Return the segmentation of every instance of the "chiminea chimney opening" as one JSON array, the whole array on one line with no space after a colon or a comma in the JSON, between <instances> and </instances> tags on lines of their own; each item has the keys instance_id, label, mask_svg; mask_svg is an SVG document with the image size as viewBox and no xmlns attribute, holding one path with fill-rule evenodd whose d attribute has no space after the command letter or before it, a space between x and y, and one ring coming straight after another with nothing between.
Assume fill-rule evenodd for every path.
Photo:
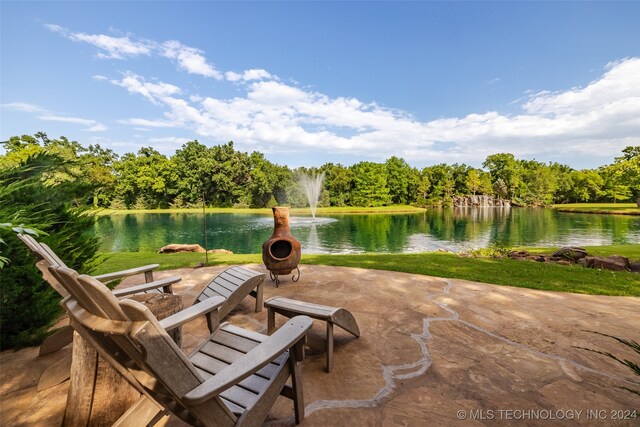
<instances>
[{"instance_id":1,"label":"chiminea chimney opening","mask_svg":"<svg viewBox=\"0 0 640 427\"><path fill-rule=\"evenodd\" d=\"M292 250L292 246L290 242L286 240L279 240L272 243L269 249L271 256L277 259L285 259L291 254Z\"/></svg>"}]
</instances>

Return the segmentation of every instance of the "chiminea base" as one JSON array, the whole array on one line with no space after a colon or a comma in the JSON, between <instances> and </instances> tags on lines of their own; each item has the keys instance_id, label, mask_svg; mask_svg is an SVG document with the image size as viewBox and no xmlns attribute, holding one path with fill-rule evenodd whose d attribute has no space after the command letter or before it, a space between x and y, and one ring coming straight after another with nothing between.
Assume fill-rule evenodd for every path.
<instances>
[{"instance_id":1,"label":"chiminea base","mask_svg":"<svg viewBox=\"0 0 640 427\"><path fill-rule=\"evenodd\" d=\"M275 272L270 271L270 278L273 282L274 280L277 288L278 287L280 282L279 277L277 276L282 275ZM296 273L292 276L292 280L293 282L297 282L299 280L300 276L300 271L298 267L295 267ZM288 274L292 271L291 270L287 272L283 272L281 273Z\"/></svg>"}]
</instances>

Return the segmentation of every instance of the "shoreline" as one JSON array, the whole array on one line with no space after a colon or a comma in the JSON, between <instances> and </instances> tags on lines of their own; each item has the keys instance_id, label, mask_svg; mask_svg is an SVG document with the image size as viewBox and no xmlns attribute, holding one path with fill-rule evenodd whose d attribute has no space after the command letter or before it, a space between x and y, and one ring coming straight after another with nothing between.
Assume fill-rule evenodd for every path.
<instances>
[{"instance_id":1,"label":"shoreline","mask_svg":"<svg viewBox=\"0 0 640 427\"><path fill-rule=\"evenodd\" d=\"M557 210L558 212L569 213L597 214L606 215L619 215L636 216L640 216L640 208L638 208L638 211L614 211L606 210L572 209L555 208L555 207L551 209Z\"/></svg>"},{"instance_id":2,"label":"shoreline","mask_svg":"<svg viewBox=\"0 0 640 427\"><path fill-rule=\"evenodd\" d=\"M406 205L391 205L393 206L373 207L329 207L317 208L316 215L331 214L393 214L416 213L425 211L427 209ZM101 209L91 210L98 216L136 214L172 213L202 213L202 207L198 208L178 208L156 209ZM272 215L272 208L233 208L205 207L205 213L222 213L245 214ZM290 208L290 214L295 215L311 215L311 208Z\"/></svg>"},{"instance_id":3,"label":"shoreline","mask_svg":"<svg viewBox=\"0 0 640 427\"><path fill-rule=\"evenodd\" d=\"M640 216L640 208L633 203L596 203L592 204L575 204L553 205L544 209L551 209L565 213L575 213L609 215L617 215ZM403 214L423 212L430 209L443 209L437 206L424 208L407 205L390 205L392 206L372 207L318 207L315 215L348 215L371 214ZM202 207L197 208L177 208L155 209L95 209L91 211L97 216L139 214L159 214L168 213L172 214L189 213L202 213ZM212 214L222 214L226 213L237 214L247 214L268 215L272 214L271 208L245 208L223 207L206 207L204 212ZM291 208L289 212L293 215L311 215L311 209L307 208ZM462 208L474 208L472 207L458 207ZM515 206L511 208L520 208Z\"/></svg>"}]
</instances>

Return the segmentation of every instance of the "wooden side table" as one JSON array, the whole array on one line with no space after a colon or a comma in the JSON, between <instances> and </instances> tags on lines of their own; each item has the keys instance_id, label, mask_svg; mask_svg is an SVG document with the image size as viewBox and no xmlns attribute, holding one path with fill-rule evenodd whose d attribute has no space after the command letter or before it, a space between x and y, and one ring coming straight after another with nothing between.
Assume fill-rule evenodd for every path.
<instances>
[{"instance_id":1,"label":"wooden side table","mask_svg":"<svg viewBox=\"0 0 640 427\"><path fill-rule=\"evenodd\" d=\"M280 297L273 297L266 301L264 305L267 309L268 321L268 334L271 335L275 330L275 313L291 318L297 315L305 315L317 320L326 321L326 370L330 373L333 363L333 325L335 324L358 338L360 335L360 331L356 321L352 314L347 310L343 308L338 308L316 304Z\"/></svg>"}]
</instances>

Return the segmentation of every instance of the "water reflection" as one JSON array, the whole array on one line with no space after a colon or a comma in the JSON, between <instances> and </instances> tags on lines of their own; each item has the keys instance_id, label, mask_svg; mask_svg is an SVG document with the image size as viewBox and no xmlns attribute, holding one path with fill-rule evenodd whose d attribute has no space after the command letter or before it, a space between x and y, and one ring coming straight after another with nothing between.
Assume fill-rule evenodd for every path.
<instances>
[{"instance_id":1,"label":"water reflection","mask_svg":"<svg viewBox=\"0 0 640 427\"><path fill-rule=\"evenodd\" d=\"M483 247L493 244L509 246L538 246L632 244L640 243L640 217L562 213L548 209L502 208L443 208L412 214L334 215L312 223L309 218L299 217L291 223L292 234L301 242L303 253L417 252L441 249L457 251L464 249ZM174 214L131 214L100 217L95 227L103 239L102 250L107 252L124 251L155 251L168 243L198 243L204 246L202 214L178 213ZM235 253L259 253L262 244L272 233L273 221L271 215L207 214L207 240L209 248L222 248L231 250Z\"/></svg>"}]
</instances>

